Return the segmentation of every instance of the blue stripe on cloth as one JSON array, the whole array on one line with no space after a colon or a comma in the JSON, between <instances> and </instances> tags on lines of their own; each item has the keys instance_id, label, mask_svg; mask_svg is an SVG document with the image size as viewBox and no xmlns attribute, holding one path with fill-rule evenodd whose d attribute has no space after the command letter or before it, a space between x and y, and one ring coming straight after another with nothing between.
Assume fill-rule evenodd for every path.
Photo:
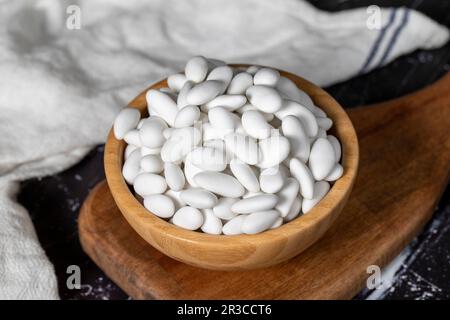
<instances>
[{"instance_id":1,"label":"blue stripe on cloth","mask_svg":"<svg viewBox=\"0 0 450 320\"><path fill-rule=\"evenodd\" d=\"M388 45L386 50L381 59L376 67L382 66L388 57L394 46L402 30L403 30L407 23L409 19L409 14L410 10L408 8L404 8L404 10L402 20L400 24L395 31L393 35L389 44Z\"/></svg>"},{"instance_id":2,"label":"blue stripe on cloth","mask_svg":"<svg viewBox=\"0 0 450 320\"><path fill-rule=\"evenodd\" d=\"M387 30L393 23L395 19L396 13L396 9L391 9L391 13L388 21L386 25L382 28L367 57L365 62L362 67L358 73L359 74L366 72L366 70L372 61L377 52Z\"/></svg>"}]
</instances>

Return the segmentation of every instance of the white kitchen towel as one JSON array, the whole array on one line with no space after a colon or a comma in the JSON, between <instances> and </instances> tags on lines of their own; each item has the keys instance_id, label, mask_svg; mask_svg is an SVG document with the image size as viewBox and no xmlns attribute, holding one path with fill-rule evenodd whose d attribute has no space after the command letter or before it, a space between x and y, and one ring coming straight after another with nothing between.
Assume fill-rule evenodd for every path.
<instances>
[{"instance_id":1,"label":"white kitchen towel","mask_svg":"<svg viewBox=\"0 0 450 320\"><path fill-rule=\"evenodd\" d=\"M386 64L398 56L419 48L433 48L443 45L449 38L448 30L418 12L402 8L371 9L363 8L336 13L323 12L300 0L266 1L259 0L117 1L0 0L0 11L0 162L0 298L43 299L58 298L56 279L51 265L40 246L27 212L15 200L19 181L60 171L79 161L91 147L104 141L116 113L129 100L148 85L170 73L180 70L190 56L200 54L233 62L262 64L281 68L303 76L321 85L328 85Z\"/></svg>"}]
</instances>

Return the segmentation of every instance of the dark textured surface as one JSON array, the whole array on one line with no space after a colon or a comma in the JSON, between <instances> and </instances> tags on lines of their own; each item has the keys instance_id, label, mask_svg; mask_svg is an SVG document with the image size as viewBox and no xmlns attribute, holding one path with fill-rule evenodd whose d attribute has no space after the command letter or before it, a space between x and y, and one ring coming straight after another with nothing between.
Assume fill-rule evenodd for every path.
<instances>
[{"instance_id":1,"label":"dark textured surface","mask_svg":"<svg viewBox=\"0 0 450 320\"><path fill-rule=\"evenodd\" d=\"M98 146L83 161L65 172L47 178L30 180L23 183L19 200L29 211L35 224L39 238L55 268L58 277L60 294L62 299L125 299L129 297L106 277L103 273L82 251L78 240L77 229L77 219L80 206L91 188L104 178L102 158L104 147ZM450 188L447 188L433 218L421 234L410 246L411 250L406 259L402 264L392 284L380 297L386 299L450 299ZM383 101L409 93L433 82L450 69L450 43L442 48L434 50L418 51L398 59L387 66L364 75L326 89L343 105L349 107ZM404 5L419 10L441 23L450 26L450 2L437 0L431 1L354 1L319 0L310 2L322 9L333 11L377 4L381 6L397 6ZM82 272L82 290L70 290L66 288L67 270L68 265L79 265ZM360 299L368 296L370 292L364 291L355 298Z\"/></svg>"}]
</instances>

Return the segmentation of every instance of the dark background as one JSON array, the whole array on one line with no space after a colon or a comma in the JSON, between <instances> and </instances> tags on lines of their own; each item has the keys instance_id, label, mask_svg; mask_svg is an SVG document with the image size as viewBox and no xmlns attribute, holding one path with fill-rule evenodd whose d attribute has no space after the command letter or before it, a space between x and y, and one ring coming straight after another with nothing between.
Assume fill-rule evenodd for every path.
<instances>
[{"instance_id":1,"label":"dark background","mask_svg":"<svg viewBox=\"0 0 450 320\"><path fill-rule=\"evenodd\" d=\"M103 164L103 146L98 146L81 162L65 172L52 176L23 182L19 200L29 211L35 225L39 239L55 268L58 278L61 299L128 299L129 297L119 288L85 255L80 246L77 231L77 222L79 210L89 191L100 181L104 179ZM380 298L387 299L450 299L450 187L448 187L441 200L433 218L410 246L411 250L398 272L392 285ZM383 101L409 93L434 82L450 69L450 43L441 48L434 50L420 50L400 58L388 65L370 73L330 87L325 89L347 108ZM450 2L443 0L387 1L332 0L316 0L310 2L320 9L334 11L367 6L373 4L381 6L406 6L422 12L440 23L450 27ZM82 271L82 290L68 290L66 286L66 270L69 265L79 265ZM365 290L354 299L363 299L371 293Z\"/></svg>"}]
</instances>

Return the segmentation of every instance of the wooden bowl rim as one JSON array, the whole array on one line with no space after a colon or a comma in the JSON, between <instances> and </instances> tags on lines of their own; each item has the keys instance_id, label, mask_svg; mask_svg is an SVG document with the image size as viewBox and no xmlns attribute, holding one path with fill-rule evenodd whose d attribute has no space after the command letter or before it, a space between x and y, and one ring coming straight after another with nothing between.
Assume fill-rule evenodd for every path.
<instances>
[{"instance_id":1,"label":"wooden bowl rim","mask_svg":"<svg viewBox=\"0 0 450 320\"><path fill-rule=\"evenodd\" d=\"M194 244L218 249L222 246L229 247L246 243L253 246L271 241L280 237L287 238L309 230L326 219L341 202L346 201L348 193L350 193L356 177L359 163L359 147L356 132L350 119L344 109L324 90L301 77L279 69L280 74L292 80L311 97L315 104L322 108L333 121L333 126L336 135L341 143L342 152L341 163L345 169L342 177L336 181L328 193L308 214L300 216L278 228L270 229L256 235L212 235L197 231L190 231L174 225L150 213L132 194L122 175L124 141L116 139L111 128L105 147L104 161L106 178L112 195L120 210L127 220L129 214L134 215L134 219L146 226L152 234L156 233L166 236L168 241L188 241ZM128 106L139 109L142 115L147 115L146 103L140 101L145 99L145 93L151 89L167 87L166 78L152 85L137 96ZM233 67L248 67L248 64L229 64ZM316 103L323 100L327 102L324 104ZM140 234L145 239L146 235Z\"/></svg>"}]
</instances>

